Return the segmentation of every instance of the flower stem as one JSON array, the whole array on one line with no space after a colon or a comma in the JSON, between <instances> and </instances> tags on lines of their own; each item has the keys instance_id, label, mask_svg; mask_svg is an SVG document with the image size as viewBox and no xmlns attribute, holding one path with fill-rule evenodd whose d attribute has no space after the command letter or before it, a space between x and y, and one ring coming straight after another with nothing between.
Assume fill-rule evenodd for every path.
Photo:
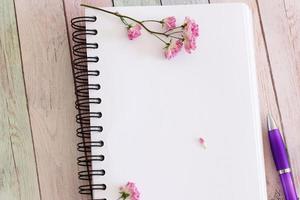
<instances>
[{"instance_id":1,"label":"flower stem","mask_svg":"<svg viewBox=\"0 0 300 200\"><path fill-rule=\"evenodd\" d=\"M143 23L146 22L152 22L163 23L162 21L154 20L146 20L140 21L134 18L124 15L121 14L117 12L114 12L97 7L84 4L81 4L81 6L93 9L99 10L106 13L119 17L122 22L127 26L129 26L128 22L124 19L128 19L140 25L148 32L153 35L165 44L169 44L157 35L161 35L168 38L169 37L179 39L183 39L171 35L175 33L180 33L179 31L172 33L167 33L174 30L178 28L182 28L182 26L175 27L175 28L165 32L161 32L153 31L146 27Z\"/></svg>"},{"instance_id":2,"label":"flower stem","mask_svg":"<svg viewBox=\"0 0 300 200\"><path fill-rule=\"evenodd\" d=\"M176 27L172 29L168 30L163 33L168 34L169 34L169 32L173 31L179 28L183 28L183 26L180 26Z\"/></svg>"},{"instance_id":3,"label":"flower stem","mask_svg":"<svg viewBox=\"0 0 300 200\"><path fill-rule=\"evenodd\" d=\"M121 16L120 19L124 25L129 26L128 22L123 18Z\"/></svg>"},{"instance_id":4,"label":"flower stem","mask_svg":"<svg viewBox=\"0 0 300 200\"><path fill-rule=\"evenodd\" d=\"M158 35L155 34L151 34L154 36L164 43L164 44L168 45L169 43L160 38Z\"/></svg>"},{"instance_id":5,"label":"flower stem","mask_svg":"<svg viewBox=\"0 0 300 200\"><path fill-rule=\"evenodd\" d=\"M131 20L141 25L144 29L150 33L152 33L164 35L164 33L163 33L152 31L145 26L142 22L138 20L128 16L119 14L118 12L114 12L106 10L101 8L88 5L84 4L81 4L81 6L82 6L98 10L103 11L103 12L111 14L116 16L120 18L130 19Z\"/></svg>"},{"instance_id":6,"label":"flower stem","mask_svg":"<svg viewBox=\"0 0 300 200\"><path fill-rule=\"evenodd\" d=\"M172 38L182 40L185 38L179 37L178 37L170 35L169 37Z\"/></svg>"},{"instance_id":7,"label":"flower stem","mask_svg":"<svg viewBox=\"0 0 300 200\"><path fill-rule=\"evenodd\" d=\"M182 31L175 31L177 32L172 32L168 34L169 36L172 35L180 33L182 33Z\"/></svg>"},{"instance_id":8,"label":"flower stem","mask_svg":"<svg viewBox=\"0 0 300 200\"><path fill-rule=\"evenodd\" d=\"M154 22L162 24L164 22L157 20L145 20L141 21L142 23L147 22Z\"/></svg>"}]
</instances>

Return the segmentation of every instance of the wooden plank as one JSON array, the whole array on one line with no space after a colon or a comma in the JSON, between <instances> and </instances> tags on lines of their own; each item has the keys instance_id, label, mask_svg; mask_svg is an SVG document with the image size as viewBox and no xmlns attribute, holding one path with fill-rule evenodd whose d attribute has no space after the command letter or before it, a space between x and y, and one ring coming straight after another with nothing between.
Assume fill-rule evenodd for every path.
<instances>
[{"instance_id":1,"label":"wooden plank","mask_svg":"<svg viewBox=\"0 0 300 200\"><path fill-rule=\"evenodd\" d=\"M40 1L32 0L15 0L16 9L23 62L25 80L28 97L28 102L29 112L31 119L33 139L34 139L41 192L42 200L49 200L58 199L69 200L80 199L78 192L78 188L79 182L77 176L78 172L76 162L77 155L76 146L77 140L75 134L76 125L74 119L75 113L74 102L75 98L74 91L69 48L63 4L62 0L44 0Z\"/></svg>"},{"instance_id":2,"label":"wooden plank","mask_svg":"<svg viewBox=\"0 0 300 200\"><path fill-rule=\"evenodd\" d=\"M299 71L300 67L300 1L290 0L275 0L267 2L260 0L258 2L261 13L261 20L263 25L269 57L273 75L274 82L278 98L278 102L281 114L285 138L293 167L296 186L300 193L300 136L299 132L300 128L300 75Z\"/></svg>"},{"instance_id":3,"label":"wooden plank","mask_svg":"<svg viewBox=\"0 0 300 200\"><path fill-rule=\"evenodd\" d=\"M162 5L177 5L192 4L208 3L209 3L209 0L162 0Z\"/></svg>"},{"instance_id":4,"label":"wooden plank","mask_svg":"<svg viewBox=\"0 0 300 200\"><path fill-rule=\"evenodd\" d=\"M14 6L13 1L9 0L2 0L0 3L0 54L0 108L1 112L0 119L0 158L1 162L0 167L0 199L13 200L36 200L40 199L38 181L34 151L30 125L30 120L28 115L26 95L22 71L22 67L16 22Z\"/></svg>"},{"instance_id":5,"label":"wooden plank","mask_svg":"<svg viewBox=\"0 0 300 200\"><path fill-rule=\"evenodd\" d=\"M72 18L80 16L84 16L84 7L81 7L80 4L83 3L90 5L101 7L106 7L113 6L112 1L113 0L103 0L99 1L89 0L74 0L76 1L63 0L64 4L64 10L66 18L66 22L68 30L68 33L70 44L71 49L73 45L72 36L72 31L71 23L70 23Z\"/></svg>"},{"instance_id":6,"label":"wooden plank","mask_svg":"<svg viewBox=\"0 0 300 200\"><path fill-rule=\"evenodd\" d=\"M156 5L161 5L161 1L159 0L113 0L114 4L114 6L139 6Z\"/></svg>"},{"instance_id":7,"label":"wooden plank","mask_svg":"<svg viewBox=\"0 0 300 200\"><path fill-rule=\"evenodd\" d=\"M268 199L282 199L282 191L279 178L274 166L271 154L268 140L267 136L266 121L266 117L268 113L272 113L276 121L280 124L280 114L278 108L276 99L276 95L272 81L272 77L270 73L270 64L268 60L264 37L261 26L260 22L260 18L259 11L257 6L256 1L246 0L211 0L212 3L227 2L241 2L245 3L249 6L252 11L253 17L254 32L255 42L256 60L259 92L261 112L262 128L264 148L265 160L265 166L267 182L268 192Z\"/></svg>"},{"instance_id":8,"label":"wooden plank","mask_svg":"<svg viewBox=\"0 0 300 200\"><path fill-rule=\"evenodd\" d=\"M84 14L84 7L81 7L80 4L86 4L101 7L106 7L113 6L113 4L112 0L103 0L99 1L91 0L75 0L73 1L63 0L65 9L65 12L68 22L74 17L83 16Z\"/></svg>"}]
</instances>

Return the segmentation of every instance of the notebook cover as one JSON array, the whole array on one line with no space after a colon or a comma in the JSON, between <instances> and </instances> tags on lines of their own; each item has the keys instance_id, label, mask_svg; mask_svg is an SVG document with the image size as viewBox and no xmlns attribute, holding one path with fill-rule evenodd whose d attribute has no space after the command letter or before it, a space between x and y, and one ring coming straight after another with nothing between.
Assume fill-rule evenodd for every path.
<instances>
[{"instance_id":1,"label":"notebook cover","mask_svg":"<svg viewBox=\"0 0 300 200\"><path fill-rule=\"evenodd\" d=\"M96 22L86 24L88 29L96 29L99 33L94 36L87 36L87 41L98 43L99 49L87 49L88 56L99 56L99 63L89 63L89 70L100 70L99 77L89 77L89 83L100 84L102 89L90 92L90 97L101 98L102 102L90 106L91 111L101 112L103 117L91 120L91 126L100 124L103 128L102 134L92 134L92 140L103 140L105 145L101 148L92 148L93 155L105 155L103 162L93 162L93 169L104 169L106 173L102 176L95 176L93 182L96 184L105 183L107 187L104 191L94 191L94 198L105 198L109 200L117 200L119 187L129 181L135 182L141 194L141 200L180 200L184 199L195 200L203 199L208 200L267 200L266 191L259 109L256 80L251 13L247 6L240 4L215 4L207 5L128 7L106 8L140 19L161 19L168 16L176 16L178 21L183 21L185 15L195 19L199 25L200 33L197 50L191 54L181 53L172 60L166 60L162 55L162 45L160 41L145 32L138 39L131 41L126 37L126 29L118 18L92 9L86 9L86 16L97 16ZM203 149L198 142L199 136L207 140L207 149Z\"/></svg>"}]
</instances>

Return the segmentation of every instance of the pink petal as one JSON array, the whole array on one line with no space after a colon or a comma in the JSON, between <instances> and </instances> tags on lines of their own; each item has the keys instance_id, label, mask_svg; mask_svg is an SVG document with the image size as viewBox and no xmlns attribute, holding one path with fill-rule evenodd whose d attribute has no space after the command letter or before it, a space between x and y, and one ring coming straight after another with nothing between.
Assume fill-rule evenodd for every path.
<instances>
[{"instance_id":1,"label":"pink petal","mask_svg":"<svg viewBox=\"0 0 300 200\"><path fill-rule=\"evenodd\" d=\"M204 138L200 137L199 139L199 143L200 143L202 147L206 149L207 147L206 142Z\"/></svg>"}]
</instances>

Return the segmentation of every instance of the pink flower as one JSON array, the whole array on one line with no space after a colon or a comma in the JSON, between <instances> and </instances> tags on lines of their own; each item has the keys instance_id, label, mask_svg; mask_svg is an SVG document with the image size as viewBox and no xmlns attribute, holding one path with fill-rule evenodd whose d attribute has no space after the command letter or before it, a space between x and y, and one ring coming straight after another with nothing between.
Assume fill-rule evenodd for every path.
<instances>
[{"instance_id":1,"label":"pink flower","mask_svg":"<svg viewBox=\"0 0 300 200\"><path fill-rule=\"evenodd\" d=\"M187 53L191 53L191 51L196 49L197 45L196 47L196 39L194 38L189 39L185 37L184 38L184 47Z\"/></svg>"},{"instance_id":2,"label":"pink flower","mask_svg":"<svg viewBox=\"0 0 300 200\"><path fill-rule=\"evenodd\" d=\"M126 185L121 187L120 190L121 197L118 199L127 200L128 197L128 200L139 200L140 196L140 194L135 184L131 182L128 182Z\"/></svg>"},{"instance_id":3,"label":"pink flower","mask_svg":"<svg viewBox=\"0 0 300 200\"><path fill-rule=\"evenodd\" d=\"M163 26L166 30L170 30L176 27L176 18L173 16L169 16L171 17L168 17L162 20L163 24Z\"/></svg>"},{"instance_id":4,"label":"pink flower","mask_svg":"<svg viewBox=\"0 0 300 200\"><path fill-rule=\"evenodd\" d=\"M197 38L199 35L199 29L198 25L194 20L189 18L190 17L186 17L184 23L184 34L190 38L193 37Z\"/></svg>"},{"instance_id":5,"label":"pink flower","mask_svg":"<svg viewBox=\"0 0 300 200\"><path fill-rule=\"evenodd\" d=\"M132 40L140 36L141 34L141 26L138 24L137 24L133 26L130 25L128 28L128 33L127 31L128 37L131 41Z\"/></svg>"},{"instance_id":6,"label":"pink flower","mask_svg":"<svg viewBox=\"0 0 300 200\"><path fill-rule=\"evenodd\" d=\"M200 137L199 140L199 142L204 149L208 148L207 147L205 139Z\"/></svg>"},{"instance_id":7,"label":"pink flower","mask_svg":"<svg viewBox=\"0 0 300 200\"><path fill-rule=\"evenodd\" d=\"M188 17L186 17L184 23L184 28L183 32L184 44L185 50L189 53L191 53L191 51L196 49L196 40L199 35L199 31L198 24L196 24L194 20L193 20Z\"/></svg>"},{"instance_id":8,"label":"pink flower","mask_svg":"<svg viewBox=\"0 0 300 200\"><path fill-rule=\"evenodd\" d=\"M174 41L176 40L171 40L170 44L168 44L168 46L166 48L164 53L165 57L165 58L170 59L177 55L177 54L181 49L183 45L182 41L180 40Z\"/></svg>"}]
</instances>

